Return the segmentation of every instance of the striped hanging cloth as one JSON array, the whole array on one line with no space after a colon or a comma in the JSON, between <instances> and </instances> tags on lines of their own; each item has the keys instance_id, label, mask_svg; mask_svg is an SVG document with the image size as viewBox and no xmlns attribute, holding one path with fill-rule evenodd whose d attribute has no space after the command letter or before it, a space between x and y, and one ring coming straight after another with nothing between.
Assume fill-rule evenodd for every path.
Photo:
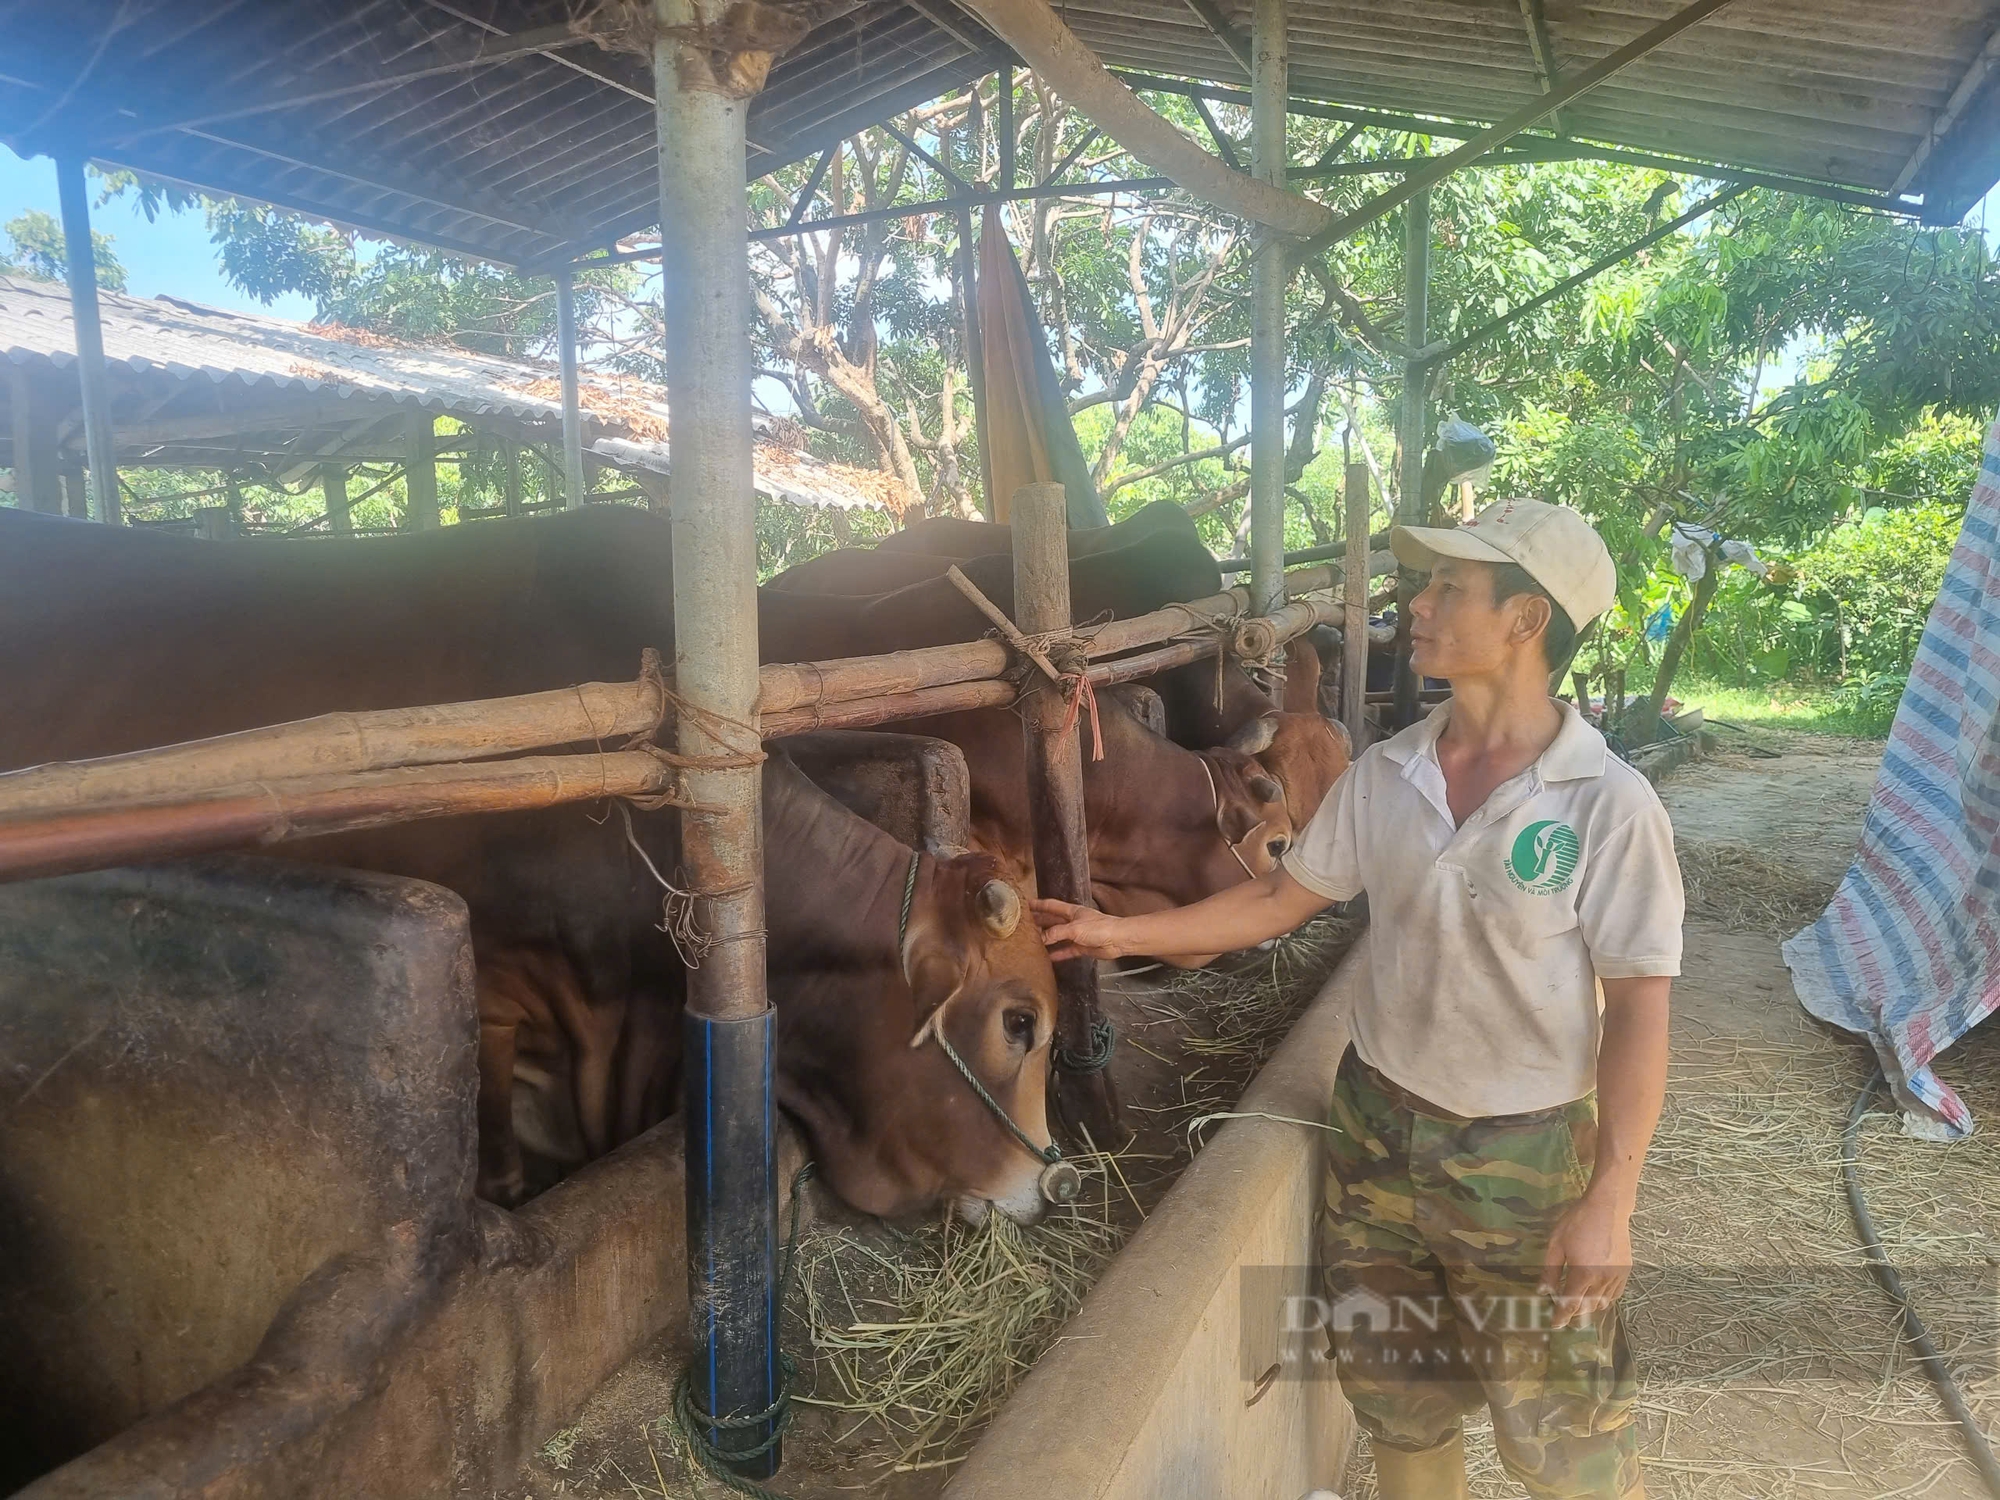
<instances>
[{"instance_id":1,"label":"striped hanging cloth","mask_svg":"<svg viewBox=\"0 0 2000 1500\"><path fill-rule=\"evenodd\" d=\"M1904 1114L1906 1132L1941 1139L1969 1134L1973 1121L1964 1101L1931 1070L1937 1056L2000 1005L2000 421L1986 436L1980 475L1896 714L1855 859L1824 914L1782 947L1800 1001L1812 1015L1870 1037Z\"/></svg>"}]
</instances>

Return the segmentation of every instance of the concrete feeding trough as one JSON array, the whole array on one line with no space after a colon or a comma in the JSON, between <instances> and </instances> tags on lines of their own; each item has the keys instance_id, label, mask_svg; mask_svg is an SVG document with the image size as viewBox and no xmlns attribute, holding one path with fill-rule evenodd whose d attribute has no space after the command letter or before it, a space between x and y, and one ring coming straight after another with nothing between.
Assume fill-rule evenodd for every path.
<instances>
[{"instance_id":1,"label":"concrete feeding trough","mask_svg":"<svg viewBox=\"0 0 2000 1500\"><path fill-rule=\"evenodd\" d=\"M0 1375L0 1483L36 1500L110 1500L111 1496L488 1495L514 1488L524 1463L622 1363L686 1319L684 1190L679 1123L671 1119L512 1213L474 1200L477 1019L466 908L453 893L420 882L270 859L229 856L0 886L0 1202L0 1335L11 1355ZM905 840L940 846L964 842L967 774L957 748L915 736L823 734L790 741L795 758L833 794Z\"/></svg>"},{"instance_id":2,"label":"concrete feeding trough","mask_svg":"<svg viewBox=\"0 0 2000 1500\"><path fill-rule=\"evenodd\" d=\"M1204 1500L1287 1500L1339 1484L1354 1440L1353 1419L1330 1365L1293 1359L1313 1342L1285 1332L1286 1298L1313 1292L1310 1278L1323 1177L1323 1131L1295 1121L1324 1121L1357 987L1368 982L1364 935L1264 1066L1234 1112L1280 1118L1237 1118L1211 1127L1207 1144L1102 1275L1077 1315L1032 1369L944 1490L946 1500Z\"/></svg>"}]
</instances>

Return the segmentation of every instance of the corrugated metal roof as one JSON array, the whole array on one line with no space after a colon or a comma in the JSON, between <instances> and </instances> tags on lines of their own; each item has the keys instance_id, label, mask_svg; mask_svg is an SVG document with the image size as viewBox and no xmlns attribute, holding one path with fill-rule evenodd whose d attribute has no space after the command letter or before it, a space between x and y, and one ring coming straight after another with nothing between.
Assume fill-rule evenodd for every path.
<instances>
[{"instance_id":1,"label":"corrugated metal roof","mask_svg":"<svg viewBox=\"0 0 2000 1500\"><path fill-rule=\"evenodd\" d=\"M93 158L513 265L548 265L657 223L656 139L647 59L573 36L572 16L616 13L560 0L189 0L0 0L0 135L24 151L86 150ZM1872 191L1921 193L1928 218L1954 219L2000 175L2000 87L1991 76L2000 0L1739 0L1564 110L1562 128L1582 140ZM1558 73L1588 66L1674 12L1682 0L1291 0L1293 91L1321 101L1474 122L1498 118L1542 92L1530 33L1540 15ZM1009 54L952 0L815 0L816 26L777 63L749 111L750 173L762 174L991 70ZM1083 40L1114 65L1222 83L1244 82L1242 67L1185 0L1063 0L1057 8ZM1248 29L1250 0L1215 0L1238 31ZM483 49L506 57L466 66Z\"/></svg>"},{"instance_id":2,"label":"corrugated metal roof","mask_svg":"<svg viewBox=\"0 0 2000 1500\"><path fill-rule=\"evenodd\" d=\"M219 399L212 406L226 416L234 406L245 411L243 431L339 427L317 403L309 420L290 422L259 393L352 401L361 417L380 403L427 410L472 421L497 418L545 430L561 428L560 387L554 368L441 346L407 344L360 331L299 324L263 315L222 310L173 298L149 300L103 291L99 300L108 370L130 382L210 387ZM581 384L587 451L618 470L670 473L666 407L656 391L637 380L589 376ZM759 491L776 500L847 507L886 504L891 493L885 476L800 453L778 439L776 424L760 417L756 480ZM0 363L72 369L75 345L69 298L61 285L0 276Z\"/></svg>"},{"instance_id":3,"label":"corrugated metal roof","mask_svg":"<svg viewBox=\"0 0 2000 1500\"><path fill-rule=\"evenodd\" d=\"M1562 126L1578 138L1887 193L1903 186L1897 179L2000 25L2000 7L1988 0L1942 0L1886 5L1870 0L1737 0L1562 110ZM1543 93L1530 38L1530 9L1541 9L1559 73L1579 72L1678 11L1684 0L1544 0L1290 0L1291 90L1302 97L1479 122L1498 119ZM1079 37L1116 65L1247 84L1246 72L1183 0L1069 0L1060 10ZM1247 35L1251 0L1216 0L1221 10ZM1995 117L1990 99L1967 123L1990 143Z\"/></svg>"}]
</instances>

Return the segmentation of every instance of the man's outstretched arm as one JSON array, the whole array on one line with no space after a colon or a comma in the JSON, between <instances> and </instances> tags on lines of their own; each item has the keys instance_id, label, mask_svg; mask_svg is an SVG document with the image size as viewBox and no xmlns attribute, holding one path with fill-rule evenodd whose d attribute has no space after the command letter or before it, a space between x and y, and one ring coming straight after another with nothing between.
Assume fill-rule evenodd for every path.
<instances>
[{"instance_id":1,"label":"man's outstretched arm","mask_svg":"<svg viewBox=\"0 0 2000 1500\"><path fill-rule=\"evenodd\" d=\"M1036 899L1031 906L1054 958L1091 957L1105 960L1134 954L1211 955L1241 949L1288 932L1333 903L1328 898L1306 888L1280 867L1256 880L1237 885L1192 905L1138 916L1117 917L1054 899Z\"/></svg>"}]
</instances>

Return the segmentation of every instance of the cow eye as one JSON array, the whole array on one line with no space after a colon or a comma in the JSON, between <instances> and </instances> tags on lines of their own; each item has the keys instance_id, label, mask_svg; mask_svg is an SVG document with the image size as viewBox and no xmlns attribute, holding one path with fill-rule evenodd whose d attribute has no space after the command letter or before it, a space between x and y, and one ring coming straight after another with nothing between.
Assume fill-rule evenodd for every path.
<instances>
[{"instance_id":1,"label":"cow eye","mask_svg":"<svg viewBox=\"0 0 2000 1500\"><path fill-rule=\"evenodd\" d=\"M1036 1026L1036 1017L1032 1011L1011 1008L1003 1015L1003 1025L1009 1041L1026 1049L1032 1047Z\"/></svg>"},{"instance_id":2,"label":"cow eye","mask_svg":"<svg viewBox=\"0 0 2000 1500\"><path fill-rule=\"evenodd\" d=\"M1267 845L1267 851L1274 860L1284 855L1289 847L1289 840L1281 836L1271 839Z\"/></svg>"}]
</instances>

